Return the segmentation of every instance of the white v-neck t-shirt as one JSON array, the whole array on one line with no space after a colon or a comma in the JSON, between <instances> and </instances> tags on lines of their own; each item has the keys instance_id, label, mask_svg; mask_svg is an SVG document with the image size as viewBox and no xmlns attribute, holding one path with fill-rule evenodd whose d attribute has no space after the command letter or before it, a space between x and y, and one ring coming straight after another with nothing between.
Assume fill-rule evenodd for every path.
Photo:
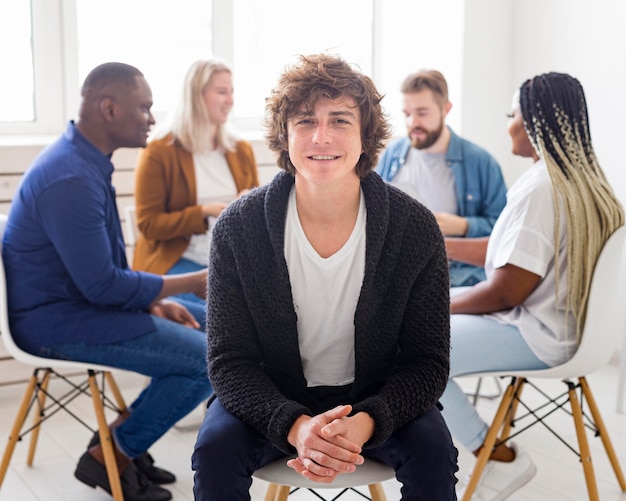
<instances>
[{"instance_id":1,"label":"white v-neck t-shirt","mask_svg":"<svg viewBox=\"0 0 626 501\"><path fill-rule=\"evenodd\" d=\"M289 273L294 306L297 317L298 339L301 359L308 386L340 386L352 383L355 375L354 332L354 316L364 277L366 238L366 211L364 197L361 192L358 216L352 233L341 249L328 258L322 258L310 244L301 226L297 211L295 189L293 188L289 198L286 217L284 253Z\"/></svg>"}]
</instances>

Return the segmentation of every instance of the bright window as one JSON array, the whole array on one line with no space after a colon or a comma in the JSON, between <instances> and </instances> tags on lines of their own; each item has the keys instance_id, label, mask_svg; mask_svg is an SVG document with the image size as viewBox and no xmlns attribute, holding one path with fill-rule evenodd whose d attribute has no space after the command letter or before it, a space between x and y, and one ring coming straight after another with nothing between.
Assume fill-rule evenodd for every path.
<instances>
[{"instance_id":1,"label":"bright window","mask_svg":"<svg viewBox=\"0 0 626 501\"><path fill-rule=\"evenodd\" d=\"M209 58L212 54L212 2L208 0L178 0L174 3L170 0L109 0L105 1L75 0L78 41L78 76L81 83L90 70L101 63L115 61L127 63L137 67L144 74L152 89L154 104L153 110L157 117L174 106L180 94L185 73L194 60Z\"/></svg>"},{"instance_id":2,"label":"bright window","mask_svg":"<svg viewBox=\"0 0 626 501\"><path fill-rule=\"evenodd\" d=\"M457 132L461 133L462 101L463 40L464 34L464 0L428 1L379 0L380 4L377 29L376 62L374 79L378 89L385 94L383 103L394 127L394 136L406 134L404 118L402 111L403 102L400 88L405 76L422 68L441 70L447 80L449 91L449 98L453 105L447 121Z\"/></svg>"},{"instance_id":3,"label":"bright window","mask_svg":"<svg viewBox=\"0 0 626 501\"><path fill-rule=\"evenodd\" d=\"M4 68L2 82L2 92L0 92L0 122L32 122L35 118L32 35L30 2L24 1L18 2L0 1L0 46L4 48L0 53L0 67Z\"/></svg>"},{"instance_id":4,"label":"bright window","mask_svg":"<svg viewBox=\"0 0 626 501\"><path fill-rule=\"evenodd\" d=\"M365 74L372 75L373 0L317 0L303 7L303 2L290 0L233 0L233 55L235 72L235 105L234 114L241 124L257 127L259 119L264 113L265 99L275 85L278 77L286 66L296 61L297 56L325 52L341 55L346 61L358 65Z\"/></svg>"}]
</instances>

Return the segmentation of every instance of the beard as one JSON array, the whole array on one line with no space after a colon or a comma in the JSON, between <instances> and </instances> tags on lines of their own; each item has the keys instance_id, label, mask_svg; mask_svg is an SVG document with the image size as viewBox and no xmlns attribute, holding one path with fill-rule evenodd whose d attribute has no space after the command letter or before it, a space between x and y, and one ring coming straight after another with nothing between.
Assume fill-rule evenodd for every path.
<instances>
[{"instance_id":1,"label":"beard","mask_svg":"<svg viewBox=\"0 0 626 501\"><path fill-rule=\"evenodd\" d=\"M429 130L421 128L415 128L411 130L419 130L427 135L422 139L411 136L409 130L409 135L411 142L411 146L418 149L424 149L428 148L434 144L439 138L443 130L444 123L443 119L442 119L438 128Z\"/></svg>"}]
</instances>

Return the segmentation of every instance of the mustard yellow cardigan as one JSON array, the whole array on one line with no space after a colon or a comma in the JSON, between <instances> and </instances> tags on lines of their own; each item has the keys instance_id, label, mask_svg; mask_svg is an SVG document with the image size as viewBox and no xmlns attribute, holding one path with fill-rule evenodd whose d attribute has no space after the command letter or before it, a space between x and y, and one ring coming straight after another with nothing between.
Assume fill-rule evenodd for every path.
<instances>
[{"instance_id":1,"label":"mustard yellow cardigan","mask_svg":"<svg viewBox=\"0 0 626 501\"><path fill-rule=\"evenodd\" d=\"M140 232L134 251L133 269L164 275L180 258L188 247L191 235L205 233L207 228L201 210L201 206L197 204L197 192L193 156L178 143L172 141L172 135L153 140L140 152L135 173L135 198L137 222ZM238 141L235 152L227 152L225 156L234 180L238 192L244 189L250 189L259 185L257 167L251 145L245 141Z\"/></svg>"}]
</instances>

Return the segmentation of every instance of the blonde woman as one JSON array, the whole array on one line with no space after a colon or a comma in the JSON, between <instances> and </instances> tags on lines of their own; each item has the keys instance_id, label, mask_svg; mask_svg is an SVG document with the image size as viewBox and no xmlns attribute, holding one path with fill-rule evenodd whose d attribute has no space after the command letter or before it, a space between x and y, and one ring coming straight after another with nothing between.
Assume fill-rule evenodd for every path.
<instances>
[{"instance_id":1,"label":"blonde woman","mask_svg":"<svg viewBox=\"0 0 626 501\"><path fill-rule=\"evenodd\" d=\"M591 143L585 97L580 82L566 73L546 73L527 80L516 93L508 127L514 154L533 159L533 164L508 191L507 202L488 239L448 239L446 244L449 257L473 263L484 263L488 280L469 288L463 288L451 297L451 377L485 371L540 369L562 364L575 354L584 322L588 291L595 263L605 241L624 221L623 210L598 163ZM530 457L515 444L502 444L494 449L473 498L492 501L505 499L534 476L536 469ZM478 455L488 428L457 384L451 378L441 399L444 408L443 415L453 435L467 449Z\"/></svg>"},{"instance_id":2,"label":"blonde woman","mask_svg":"<svg viewBox=\"0 0 626 501\"><path fill-rule=\"evenodd\" d=\"M146 148L140 154L136 170L135 194L138 225L140 232L134 253L133 269L162 274L178 274L206 267L213 223L228 203L259 184L255 158L250 144L237 138L228 127L227 120L233 105L233 90L232 71L225 62L215 59L194 61L186 74L181 99L171 120L157 130ZM182 295L186 300L199 301L194 295Z\"/></svg>"}]
</instances>

